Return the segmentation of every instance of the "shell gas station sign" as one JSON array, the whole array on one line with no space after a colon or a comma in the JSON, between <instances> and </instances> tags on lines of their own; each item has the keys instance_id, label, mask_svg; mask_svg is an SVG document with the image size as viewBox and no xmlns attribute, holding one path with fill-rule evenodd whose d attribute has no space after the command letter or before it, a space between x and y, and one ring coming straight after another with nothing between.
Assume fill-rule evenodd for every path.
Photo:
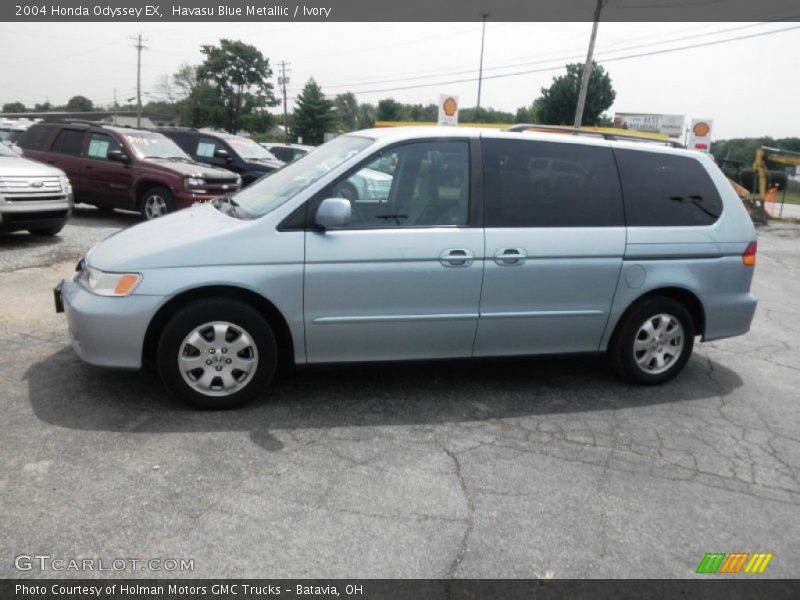
<instances>
[{"instance_id":1,"label":"shell gas station sign","mask_svg":"<svg viewBox=\"0 0 800 600\"><path fill-rule=\"evenodd\" d=\"M439 101L438 120L437 124L440 126L450 126L454 127L458 125L458 96L452 95L442 94Z\"/></svg>"},{"instance_id":2,"label":"shell gas station sign","mask_svg":"<svg viewBox=\"0 0 800 600\"><path fill-rule=\"evenodd\" d=\"M689 134L689 142L687 148L706 153L710 152L712 127L713 123L713 119L692 119Z\"/></svg>"}]
</instances>

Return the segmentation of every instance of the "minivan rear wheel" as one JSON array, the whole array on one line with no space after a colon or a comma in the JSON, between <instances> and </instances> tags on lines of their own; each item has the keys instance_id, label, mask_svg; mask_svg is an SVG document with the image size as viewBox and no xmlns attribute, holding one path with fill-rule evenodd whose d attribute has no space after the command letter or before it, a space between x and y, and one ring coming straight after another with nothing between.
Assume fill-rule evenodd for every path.
<instances>
[{"instance_id":1,"label":"minivan rear wheel","mask_svg":"<svg viewBox=\"0 0 800 600\"><path fill-rule=\"evenodd\" d=\"M157 347L157 363L160 376L171 394L196 408L215 410L237 408L249 402L274 378L277 362L277 344L271 328L261 314L244 302L222 298L201 300L184 307L168 323L164 329Z\"/></svg>"},{"instance_id":2,"label":"minivan rear wheel","mask_svg":"<svg viewBox=\"0 0 800 600\"><path fill-rule=\"evenodd\" d=\"M145 191L140 200L139 207L139 211L144 219L149 220L161 217L175 210L175 201L172 193L167 187L155 187Z\"/></svg>"},{"instance_id":3,"label":"minivan rear wheel","mask_svg":"<svg viewBox=\"0 0 800 600\"><path fill-rule=\"evenodd\" d=\"M652 385L665 382L674 377L683 369L692 352L695 333L691 315L685 306L679 302L670 298L659 296L655 296L645 300L626 314L617 329L609 347L609 354L616 371L627 380L644 385Z\"/></svg>"}]
</instances>

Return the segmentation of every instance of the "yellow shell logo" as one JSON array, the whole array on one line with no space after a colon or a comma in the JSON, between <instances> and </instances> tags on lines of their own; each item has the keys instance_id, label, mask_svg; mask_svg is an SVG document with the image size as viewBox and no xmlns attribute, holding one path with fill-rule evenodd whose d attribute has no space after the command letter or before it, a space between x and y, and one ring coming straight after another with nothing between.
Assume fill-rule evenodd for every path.
<instances>
[{"instance_id":1,"label":"yellow shell logo","mask_svg":"<svg viewBox=\"0 0 800 600\"><path fill-rule=\"evenodd\" d=\"M710 131L710 126L705 122L697 122L693 127L693 134L697 137L704 137L708 135Z\"/></svg>"},{"instance_id":2,"label":"yellow shell logo","mask_svg":"<svg viewBox=\"0 0 800 600\"><path fill-rule=\"evenodd\" d=\"M446 116L450 117L454 116L457 110L457 103L455 99L451 97L447 97L443 103L443 109Z\"/></svg>"}]
</instances>

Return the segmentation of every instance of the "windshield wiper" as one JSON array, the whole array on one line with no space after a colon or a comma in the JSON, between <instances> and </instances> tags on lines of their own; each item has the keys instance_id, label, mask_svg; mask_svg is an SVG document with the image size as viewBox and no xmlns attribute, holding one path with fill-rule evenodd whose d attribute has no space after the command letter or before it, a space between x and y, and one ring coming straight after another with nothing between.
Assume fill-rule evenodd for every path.
<instances>
[{"instance_id":1,"label":"windshield wiper","mask_svg":"<svg viewBox=\"0 0 800 600\"><path fill-rule=\"evenodd\" d=\"M212 201L213 206L219 210L223 211L223 207L225 207L224 212L232 217L242 219L247 219L251 218L248 212L240 207L239 203L229 195L225 195Z\"/></svg>"}]
</instances>

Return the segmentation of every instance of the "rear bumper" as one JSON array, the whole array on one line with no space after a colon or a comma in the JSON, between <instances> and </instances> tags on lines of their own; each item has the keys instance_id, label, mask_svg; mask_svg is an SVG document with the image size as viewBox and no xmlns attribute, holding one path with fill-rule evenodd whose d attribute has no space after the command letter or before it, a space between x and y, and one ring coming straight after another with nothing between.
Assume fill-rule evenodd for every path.
<instances>
[{"instance_id":1,"label":"rear bumper","mask_svg":"<svg viewBox=\"0 0 800 600\"><path fill-rule=\"evenodd\" d=\"M740 294L727 294L702 298L705 311L705 330L702 341L710 341L746 334L750 329L757 305L757 300L750 292Z\"/></svg>"},{"instance_id":2,"label":"rear bumper","mask_svg":"<svg viewBox=\"0 0 800 600\"><path fill-rule=\"evenodd\" d=\"M89 292L72 280L64 280L56 289L56 311L60 299L67 319L71 344L81 359L90 364L105 367L136 369L141 367L144 340L148 325L163 300L160 296L140 296L134 295L122 298L98 296Z\"/></svg>"}]
</instances>

